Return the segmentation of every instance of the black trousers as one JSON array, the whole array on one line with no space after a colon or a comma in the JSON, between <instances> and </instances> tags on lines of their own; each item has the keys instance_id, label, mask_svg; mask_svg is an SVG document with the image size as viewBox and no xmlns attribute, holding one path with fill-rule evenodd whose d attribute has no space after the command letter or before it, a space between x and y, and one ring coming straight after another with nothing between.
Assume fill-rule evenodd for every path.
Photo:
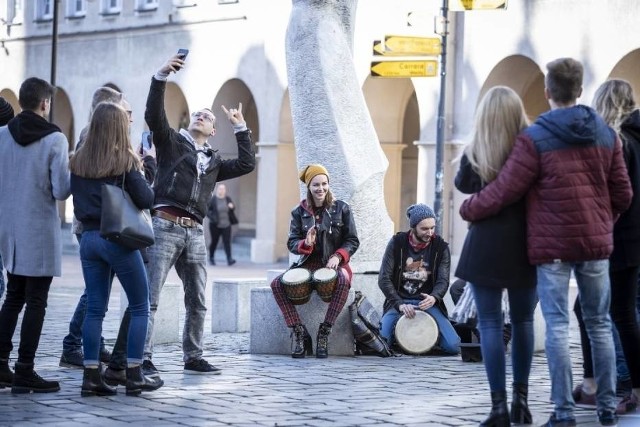
<instances>
[{"instance_id":1,"label":"black trousers","mask_svg":"<svg viewBox=\"0 0 640 427\"><path fill-rule=\"evenodd\" d=\"M209 249L209 256L212 260L214 258L214 254L220 238L222 236L223 245L226 256L228 262L232 260L231 249L231 226L224 228L219 228L214 224L209 224L209 226L211 237L211 241Z\"/></svg>"},{"instance_id":2,"label":"black trousers","mask_svg":"<svg viewBox=\"0 0 640 427\"><path fill-rule=\"evenodd\" d=\"M49 290L53 277L35 277L16 275L7 272L7 292L5 300L0 312L0 359L8 359L13 347L12 341L20 312L26 306L21 326L18 354L18 362L26 364L33 364L35 356L39 343L45 315Z\"/></svg>"}]
</instances>

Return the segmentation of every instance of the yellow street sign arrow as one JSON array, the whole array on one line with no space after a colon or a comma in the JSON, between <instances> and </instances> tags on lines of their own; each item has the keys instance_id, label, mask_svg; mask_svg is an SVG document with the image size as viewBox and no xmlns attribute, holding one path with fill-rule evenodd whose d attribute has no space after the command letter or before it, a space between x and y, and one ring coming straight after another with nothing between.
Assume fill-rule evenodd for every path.
<instances>
[{"instance_id":1,"label":"yellow street sign arrow","mask_svg":"<svg viewBox=\"0 0 640 427\"><path fill-rule=\"evenodd\" d=\"M507 0L452 0L449 4L450 10L455 11L478 10L493 10L500 9L505 10L507 7Z\"/></svg>"},{"instance_id":2,"label":"yellow street sign arrow","mask_svg":"<svg viewBox=\"0 0 640 427\"><path fill-rule=\"evenodd\" d=\"M427 56L436 56L441 54L441 40L436 37L420 37L391 35L386 35L385 38L384 51L397 55L414 56L422 55Z\"/></svg>"},{"instance_id":3,"label":"yellow street sign arrow","mask_svg":"<svg viewBox=\"0 0 640 427\"><path fill-rule=\"evenodd\" d=\"M375 61L371 62L371 76L376 77L390 77L397 78L420 77L433 77L437 75L437 71L438 65L436 60L422 60L420 61Z\"/></svg>"}]
</instances>

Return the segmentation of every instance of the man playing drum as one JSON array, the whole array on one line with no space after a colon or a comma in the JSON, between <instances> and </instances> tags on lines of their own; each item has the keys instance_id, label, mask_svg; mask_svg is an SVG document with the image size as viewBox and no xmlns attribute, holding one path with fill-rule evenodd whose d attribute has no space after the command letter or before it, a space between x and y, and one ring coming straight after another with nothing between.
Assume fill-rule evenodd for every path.
<instances>
[{"instance_id":1,"label":"man playing drum","mask_svg":"<svg viewBox=\"0 0 640 427\"><path fill-rule=\"evenodd\" d=\"M381 324L381 334L390 346L394 344L394 330L400 318L404 318L402 323L423 322L427 316L416 316L417 310L425 312L433 318L438 330L438 338L437 349L448 354L459 354L460 338L449 321L443 300L449 285L450 263L450 253L448 243L435 234L436 219L433 210L425 204L417 204L409 207L407 211L410 227L409 232L400 232L390 239L381 264L378 283L386 298L384 303ZM411 349L416 347L416 343L420 344L429 340L429 332L425 336L403 337L410 344L403 346L396 335L395 339L403 350L412 353ZM421 331L429 328L430 318L421 327L405 328L410 331Z\"/></svg>"},{"instance_id":2,"label":"man playing drum","mask_svg":"<svg viewBox=\"0 0 640 427\"><path fill-rule=\"evenodd\" d=\"M291 253L301 256L288 271L272 280L271 286L276 301L282 313L287 326L292 329L293 349L292 358L302 358L313 353L311 338L294 305L307 303L313 286L323 301L329 302L324 322L320 324L317 336L316 358L324 358L328 357L328 338L333 324L346 303L350 286L352 273L348 263L359 245L354 219L348 204L334 198L329 188L329 174L322 165L312 164L303 169L298 176L307 188L307 196L292 212L287 246Z\"/></svg>"}]
</instances>

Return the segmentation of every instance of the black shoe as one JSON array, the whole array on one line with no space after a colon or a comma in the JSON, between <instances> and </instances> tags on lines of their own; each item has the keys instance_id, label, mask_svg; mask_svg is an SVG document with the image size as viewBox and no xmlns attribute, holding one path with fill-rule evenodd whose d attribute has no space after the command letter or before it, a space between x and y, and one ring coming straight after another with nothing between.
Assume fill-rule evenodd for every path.
<instances>
[{"instance_id":1,"label":"black shoe","mask_svg":"<svg viewBox=\"0 0 640 427\"><path fill-rule=\"evenodd\" d=\"M618 424L618 418L615 412L616 411L606 410L601 410L597 412L598 418L599 421L602 426L617 426Z\"/></svg>"},{"instance_id":2,"label":"black shoe","mask_svg":"<svg viewBox=\"0 0 640 427\"><path fill-rule=\"evenodd\" d=\"M14 374L11 370L8 364L8 360L3 360L5 361L0 361L0 388L11 387L13 382Z\"/></svg>"},{"instance_id":3,"label":"black shoe","mask_svg":"<svg viewBox=\"0 0 640 427\"><path fill-rule=\"evenodd\" d=\"M491 392L492 408L488 417L479 425L482 427L510 427L511 423L507 404L506 391L501 391L499 392Z\"/></svg>"},{"instance_id":4,"label":"black shoe","mask_svg":"<svg viewBox=\"0 0 640 427\"><path fill-rule=\"evenodd\" d=\"M100 350L99 355L100 362L104 363L105 364L109 363L111 358L111 352L104 347L103 346Z\"/></svg>"},{"instance_id":5,"label":"black shoe","mask_svg":"<svg viewBox=\"0 0 640 427\"><path fill-rule=\"evenodd\" d=\"M234 259L230 259L232 260L228 260L228 266L231 266L235 264L236 262L236 260Z\"/></svg>"},{"instance_id":6,"label":"black shoe","mask_svg":"<svg viewBox=\"0 0 640 427\"><path fill-rule=\"evenodd\" d=\"M574 418L566 418L560 419L556 418L555 414L552 414L548 421L544 424L539 427L573 427L577 426L576 419Z\"/></svg>"},{"instance_id":7,"label":"black shoe","mask_svg":"<svg viewBox=\"0 0 640 427\"><path fill-rule=\"evenodd\" d=\"M27 363L16 362L15 368L15 372L12 385L12 393L16 394L31 393L31 392L38 393L56 392L60 390L59 382L55 381L48 381L39 376L33 369L33 364L25 364Z\"/></svg>"},{"instance_id":8,"label":"black shoe","mask_svg":"<svg viewBox=\"0 0 640 427\"><path fill-rule=\"evenodd\" d=\"M144 375L141 365L129 368L126 369L126 394L132 396L137 396L143 391L152 391L161 387L165 382L159 378L150 378Z\"/></svg>"},{"instance_id":9,"label":"black shoe","mask_svg":"<svg viewBox=\"0 0 640 427\"><path fill-rule=\"evenodd\" d=\"M210 364L206 360L202 359L197 359L184 363L184 374L200 374L219 375L221 372L221 370Z\"/></svg>"},{"instance_id":10,"label":"black shoe","mask_svg":"<svg viewBox=\"0 0 640 427\"><path fill-rule=\"evenodd\" d=\"M60 358L59 366L63 367L76 368L84 368L84 361L83 354L81 350L75 350L77 351L63 352Z\"/></svg>"},{"instance_id":11,"label":"black shoe","mask_svg":"<svg viewBox=\"0 0 640 427\"><path fill-rule=\"evenodd\" d=\"M510 415L511 422L515 424L532 424L533 420L531 413L528 406L528 384L513 383L513 391Z\"/></svg>"},{"instance_id":12,"label":"black shoe","mask_svg":"<svg viewBox=\"0 0 640 427\"><path fill-rule=\"evenodd\" d=\"M141 366L143 374L147 377L159 377L159 373L157 369L154 365L151 360L144 360Z\"/></svg>"},{"instance_id":13,"label":"black shoe","mask_svg":"<svg viewBox=\"0 0 640 427\"><path fill-rule=\"evenodd\" d=\"M108 385L115 386L120 385L125 386L127 378L125 370L118 370L108 367L107 367L103 374L104 380Z\"/></svg>"},{"instance_id":14,"label":"black shoe","mask_svg":"<svg viewBox=\"0 0 640 427\"><path fill-rule=\"evenodd\" d=\"M292 358L304 358L306 354L310 356L313 354L312 341L311 337L308 332L304 325L295 325L292 329L291 335L292 341L292 349L293 349L291 354Z\"/></svg>"},{"instance_id":15,"label":"black shoe","mask_svg":"<svg viewBox=\"0 0 640 427\"><path fill-rule=\"evenodd\" d=\"M110 396L118 394L116 388L108 385L103 378L101 374L101 367L96 367L94 368L84 368L83 377L83 381L81 391L81 396L85 397L92 396Z\"/></svg>"},{"instance_id":16,"label":"black shoe","mask_svg":"<svg viewBox=\"0 0 640 427\"><path fill-rule=\"evenodd\" d=\"M316 358L328 358L328 337L331 332L332 326L324 322L320 324L317 335L316 348Z\"/></svg>"}]
</instances>

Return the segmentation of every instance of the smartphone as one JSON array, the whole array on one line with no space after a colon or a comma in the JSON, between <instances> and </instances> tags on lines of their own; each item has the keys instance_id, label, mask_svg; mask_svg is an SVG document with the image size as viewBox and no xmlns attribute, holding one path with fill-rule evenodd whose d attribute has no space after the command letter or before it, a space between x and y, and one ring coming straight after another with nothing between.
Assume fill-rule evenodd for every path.
<instances>
[{"instance_id":1,"label":"smartphone","mask_svg":"<svg viewBox=\"0 0 640 427\"><path fill-rule=\"evenodd\" d=\"M149 131L145 131L142 133L142 137L141 144L144 150L147 151L151 149L152 148L153 140L153 132Z\"/></svg>"},{"instance_id":2,"label":"smartphone","mask_svg":"<svg viewBox=\"0 0 640 427\"><path fill-rule=\"evenodd\" d=\"M185 60L190 50L182 48L180 49L179 49L177 53L180 59Z\"/></svg>"}]
</instances>

